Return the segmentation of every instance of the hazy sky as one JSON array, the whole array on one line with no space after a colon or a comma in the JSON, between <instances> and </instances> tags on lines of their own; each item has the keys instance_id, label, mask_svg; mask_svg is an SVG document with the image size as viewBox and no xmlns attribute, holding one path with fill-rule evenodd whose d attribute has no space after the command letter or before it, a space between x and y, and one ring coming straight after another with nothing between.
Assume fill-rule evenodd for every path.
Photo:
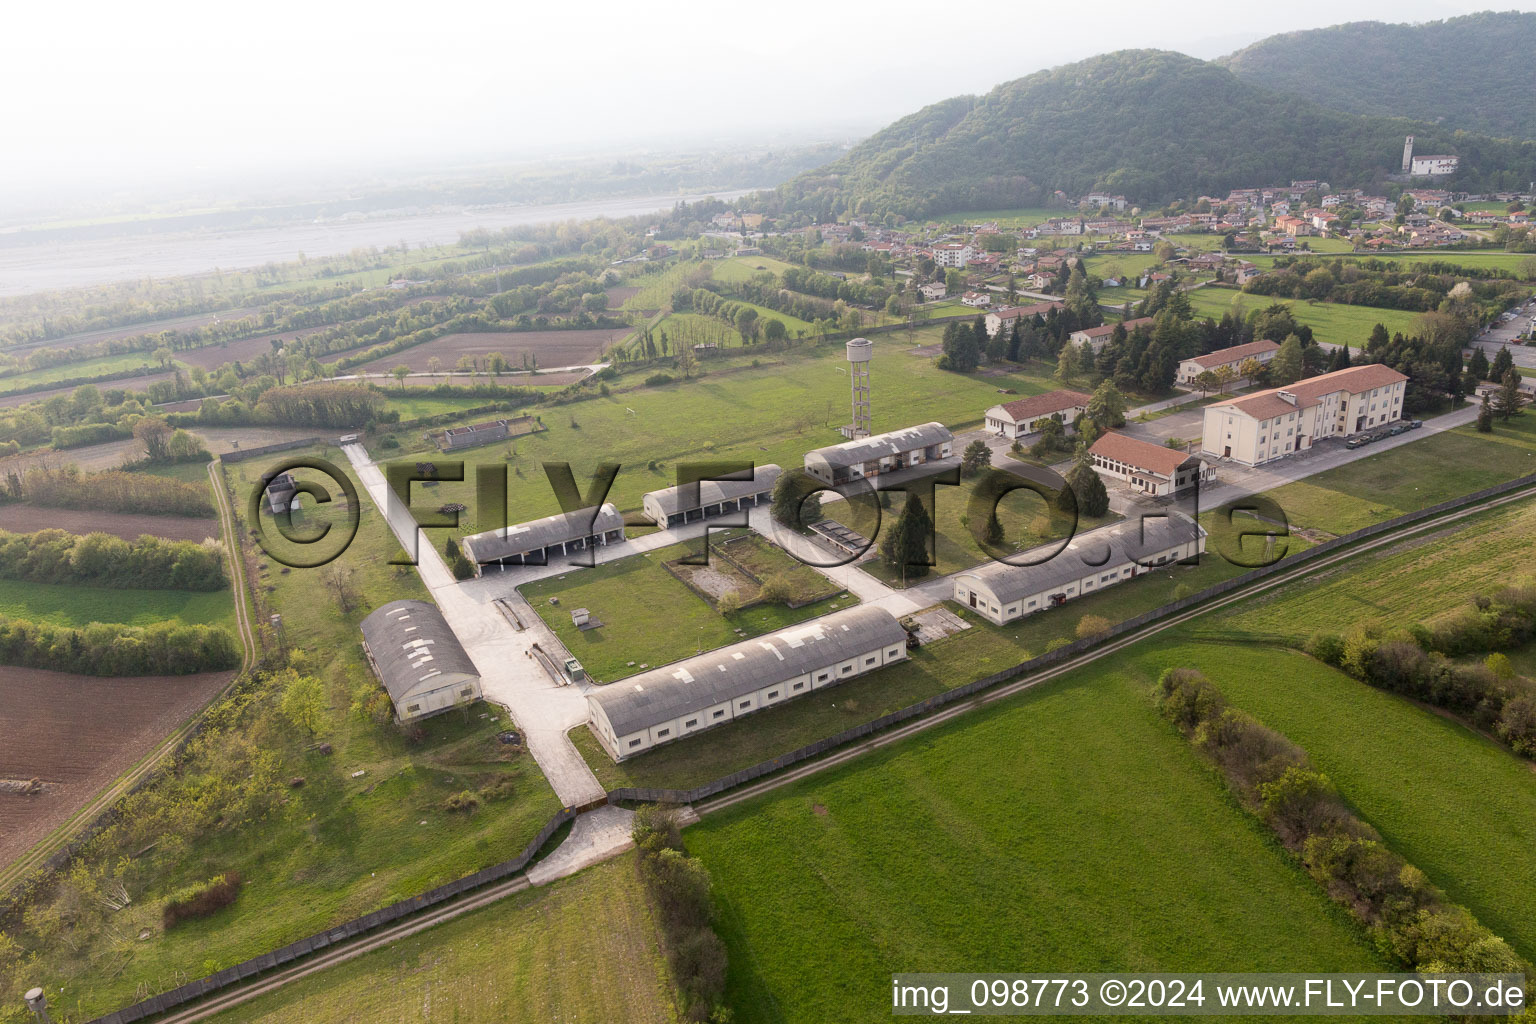
<instances>
[{"instance_id":1,"label":"hazy sky","mask_svg":"<svg viewBox=\"0 0 1536 1024\"><path fill-rule=\"evenodd\" d=\"M1307 0L1249 6L1224 0L1182 0L1178 3L1001 4L778 2L566 3L282 0L262 4L70 2L8 4L0 37L1 189L109 192L118 184L281 169L293 175L335 166L359 167L469 156L512 158L556 151L751 137L755 132L848 137L933 101L1104 51L1134 46L1170 48L1210 58L1269 34L1354 20L1422 21L1480 9L1454 0Z\"/></svg>"}]
</instances>

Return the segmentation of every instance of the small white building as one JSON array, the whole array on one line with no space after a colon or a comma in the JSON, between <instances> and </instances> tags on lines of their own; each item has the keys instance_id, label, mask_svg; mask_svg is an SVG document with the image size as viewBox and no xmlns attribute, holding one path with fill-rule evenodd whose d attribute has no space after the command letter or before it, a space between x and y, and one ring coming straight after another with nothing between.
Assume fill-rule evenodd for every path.
<instances>
[{"instance_id":1,"label":"small white building","mask_svg":"<svg viewBox=\"0 0 1536 1024\"><path fill-rule=\"evenodd\" d=\"M1176 379L1180 384L1193 384L1196 377L1205 371L1217 372L1223 367L1229 367L1235 372L1239 372L1243 363L1252 358L1263 364L1270 363L1280 346L1276 343L1266 339L1222 349L1181 361L1178 368Z\"/></svg>"},{"instance_id":2,"label":"small white building","mask_svg":"<svg viewBox=\"0 0 1536 1024\"><path fill-rule=\"evenodd\" d=\"M947 285L943 282L931 282L918 287L924 301L935 301L942 300L948 294Z\"/></svg>"},{"instance_id":3,"label":"small white building","mask_svg":"<svg viewBox=\"0 0 1536 1024\"><path fill-rule=\"evenodd\" d=\"M1089 450L1095 469L1125 483L1131 489L1151 496L1168 496L1200 483L1214 480L1215 468L1196 455L1111 431L1101 436Z\"/></svg>"},{"instance_id":4,"label":"small white building","mask_svg":"<svg viewBox=\"0 0 1536 1024\"><path fill-rule=\"evenodd\" d=\"M857 478L869 478L952 457L953 434L942 424L935 421L903 429L852 440L808 452L804 458L804 467L807 473L826 484L835 486Z\"/></svg>"},{"instance_id":5,"label":"small white building","mask_svg":"<svg viewBox=\"0 0 1536 1024\"><path fill-rule=\"evenodd\" d=\"M1053 544L1044 546L1024 555L1037 554L1042 560L1035 564L990 563L976 569L957 573L952 577L953 601L1000 625L1061 605L1074 598L1140 576L1161 566L1194 558L1205 549L1206 531L1187 515L1171 509L1166 514L1149 515L1080 534L1052 557Z\"/></svg>"},{"instance_id":6,"label":"small white building","mask_svg":"<svg viewBox=\"0 0 1536 1024\"><path fill-rule=\"evenodd\" d=\"M1041 422L1047 419L1054 419L1069 430L1078 416L1085 414L1091 396L1082 392L1060 389L1039 395L1031 396L991 407L985 414L986 429L1004 438L1017 439L1039 431Z\"/></svg>"},{"instance_id":7,"label":"small white building","mask_svg":"<svg viewBox=\"0 0 1536 1024\"><path fill-rule=\"evenodd\" d=\"M1342 437L1383 426L1401 418L1407 377L1383 364L1364 364L1302 380L1290 385L1235 397L1205 407L1201 446L1204 454L1255 466L1310 448L1319 438Z\"/></svg>"},{"instance_id":8,"label":"small white building","mask_svg":"<svg viewBox=\"0 0 1536 1024\"><path fill-rule=\"evenodd\" d=\"M699 521L710 517L737 512L769 501L774 487L782 471L778 465L769 464L756 467L752 479L736 480L702 480L691 486L678 485L646 493L642 496L642 509L645 515L663 529Z\"/></svg>"},{"instance_id":9,"label":"small white building","mask_svg":"<svg viewBox=\"0 0 1536 1024\"><path fill-rule=\"evenodd\" d=\"M855 607L654 669L589 691L590 727L608 754L619 761L667 743L906 659L906 632L893 615L876 607Z\"/></svg>"},{"instance_id":10,"label":"small white building","mask_svg":"<svg viewBox=\"0 0 1536 1024\"><path fill-rule=\"evenodd\" d=\"M991 301L991 296L985 292L969 291L962 295L961 302L966 305L977 308L984 308L990 305Z\"/></svg>"},{"instance_id":11,"label":"small white building","mask_svg":"<svg viewBox=\"0 0 1536 1024\"><path fill-rule=\"evenodd\" d=\"M379 607L362 621L363 646L369 664L392 699L397 721L403 723L419 720L481 698L480 674L437 606L417 600L399 600Z\"/></svg>"}]
</instances>

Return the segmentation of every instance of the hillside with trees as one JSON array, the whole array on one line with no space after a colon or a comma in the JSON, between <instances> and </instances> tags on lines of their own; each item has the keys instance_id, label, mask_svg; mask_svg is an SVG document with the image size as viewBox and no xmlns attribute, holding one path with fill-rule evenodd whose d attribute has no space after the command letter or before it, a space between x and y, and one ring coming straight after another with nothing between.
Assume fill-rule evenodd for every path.
<instances>
[{"instance_id":1,"label":"hillside with trees","mask_svg":"<svg viewBox=\"0 0 1536 1024\"><path fill-rule=\"evenodd\" d=\"M1400 116L1439 124L1443 128L1503 137L1536 138L1536 78L1529 56L1536 51L1536 13L1488 12L1420 24L1353 23L1271 36L1218 61L1248 83L1300 96L1337 110L1366 115ZM1444 150L1420 148L1425 154Z\"/></svg>"},{"instance_id":2,"label":"hillside with trees","mask_svg":"<svg viewBox=\"0 0 1536 1024\"><path fill-rule=\"evenodd\" d=\"M1141 206L1272 182L1318 178L1340 185L1374 185L1399 169L1404 135L1416 134L1420 152L1457 152L1463 160L1452 187L1484 189L1522 187L1536 176L1536 143L1498 140L1402 119L1350 115L1245 82L1223 67L1173 52L1142 50L1114 52L1005 83L983 96L955 98L927 107L881 130L834 163L790 181L765 198L765 206L816 216L923 217L957 210L1046 206L1057 189L1073 197L1098 188L1123 194Z\"/></svg>"}]
</instances>

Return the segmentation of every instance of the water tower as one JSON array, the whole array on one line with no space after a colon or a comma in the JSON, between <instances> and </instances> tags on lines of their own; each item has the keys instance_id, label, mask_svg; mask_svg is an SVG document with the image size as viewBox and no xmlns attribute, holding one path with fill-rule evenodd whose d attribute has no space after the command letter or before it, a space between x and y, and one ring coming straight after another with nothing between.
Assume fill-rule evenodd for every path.
<instances>
[{"instance_id":1,"label":"water tower","mask_svg":"<svg viewBox=\"0 0 1536 1024\"><path fill-rule=\"evenodd\" d=\"M25 992L24 999L27 1006L32 1012L37 1021L48 1024L51 1019L48 1014L44 990L40 986Z\"/></svg>"},{"instance_id":2,"label":"water tower","mask_svg":"<svg viewBox=\"0 0 1536 1024\"><path fill-rule=\"evenodd\" d=\"M848 439L858 439L870 436L871 428L869 365L872 354L872 344L867 338L854 338L846 343L846 356L849 366L851 393L852 423L841 431Z\"/></svg>"}]
</instances>

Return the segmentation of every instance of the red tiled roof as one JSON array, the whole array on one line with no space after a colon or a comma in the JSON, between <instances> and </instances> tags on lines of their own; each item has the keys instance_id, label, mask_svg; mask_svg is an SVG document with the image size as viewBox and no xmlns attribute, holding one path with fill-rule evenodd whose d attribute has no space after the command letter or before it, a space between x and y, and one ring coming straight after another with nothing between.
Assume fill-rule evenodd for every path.
<instances>
[{"instance_id":1,"label":"red tiled roof","mask_svg":"<svg viewBox=\"0 0 1536 1024\"><path fill-rule=\"evenodd\" d=\"M1077 407L1086 407L1091 397L1087 394L1070 390L1061 389L1033 396L1006 403L1000 406L1017 423L1029 423L1038 418Z\"/></svg>"},{"instance_id":2,"label":"red tiled roof","mask_svg":"<svg viewBox=\"0 0 1536 1024\"><path fill-rule=\"evenodd\" d=\"M1306 379L1282 388L1274 388L1244 396L1239 396L1212 404L1212 406L1231 406L1257 419L1262 420L1314 405L1324 396L1339 391L1359 394L1394 383L1408 380L1406 376L1383 364L1364 364ZM1277 395L1282 390L1294 395L1297 400L1294 405Z\"/></svg>"},{"instance_id":3,"label":"red tiled roof","mask_svg":"<svg viewBox=\"0 0 1536 1024\"><path fill-rule=\"evenodd\" d=\"M994 310L992 314L1003 320L1032 316L1038 314L1042 316L1052 309L1061 309L1065 304L1057 300L1024 306L1007 307Z\"/></svg>"},{"instance_id":4,"label":"red tiled roof","mask_svg":"<svg viewBox=\"0 0 1536 1024\"><path fill-rule=\"evenodd\" d=\"M1208 368L1241 361L1249 357L1278 350L1280 346L1271 340L1266 339L1221 349L1199 356L1193 357L1191 361L1204 368Z\"/></svg>"},{"instance_id":5,"label":"red tiled roof","mask_svg":"<svg viewBox=\"0 0 1536 1024\"><path fill-rule=\"evenodd\" d=\"M1111 334L1116 326L1124 326L1128 333L1140 326L1153 323L1153 317L1142 317L1124 321L1123 324L1106 324L1099 327L1086 329L1073 333L1082 334L1091 339L1107 336Z\"/></svg>"},{"instance_id":6,"label":"red tiled roof","mask_svg":"<svg viewBox=\"0 0 1536 1024\"><path fill-rule=\"evenodd\" d=\"M1144 441L1123 434L1108 432L1098 439L1090 449L1092 454L1170 478L1175 474L1178 468L1195 457L1185 452Z\"/></svg>"}]
</instances>

